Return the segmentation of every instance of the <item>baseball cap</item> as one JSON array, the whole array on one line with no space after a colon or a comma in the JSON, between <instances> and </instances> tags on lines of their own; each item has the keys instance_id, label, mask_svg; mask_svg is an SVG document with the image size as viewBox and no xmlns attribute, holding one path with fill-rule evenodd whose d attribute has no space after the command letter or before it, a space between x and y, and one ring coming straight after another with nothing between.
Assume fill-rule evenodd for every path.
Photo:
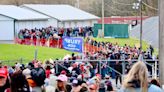
<instances>
[{"instance_id":1,"label":"baseball cap","mask_svg":"<svg viewBox=\"0 0 164 92\"><path fill-rule=\"evenodd\" d=\"M75 78L72 82L72 86L78 86L79 84L78 80L76 79Z\"/></svg>"},{"instance_id":2,"label":"baseball cap","mask_svg":"<svg viewBox=\"0 0 164 92\"><path fill-rule=\"evenodd\" d=\"M109 75L105 75L105 78L108 79L111 77Z\"/></svg>"},{"instance_id":3,"label":"baseball cap","mask_svg":"<svg viewBox=\"0 0 164 92\"><path fill-rule=\"evenodd\" d=\"M57 79L57 81L67 82L68 79L67 76L62 74L63 75L59 75Z\"/></svg>"},{"instance_id":4,"label":"baseball cap","mask_svg":"<svg viewBox=\"0 0 164 92\"><path fill-rule=\"evenodd\" d=\"M74 79L72 83L73 84L78 84L78 80Z\"/></svg>"},{"instance_id":5,"label":"baseball cap","mask_svg":"<svg viewBox=\"0 0 164 92\"><path fill-rule=\"evenodd\" d=\"M0 68L0 77L2 77L6 78L8 76L8 72L7 69L3 68Z\"/></svg>"},{"instance_id":6,"label":"baseball cap","mask_svg":"<svg viewBox=\"0 0 164 92\"><path fill-rule=\"evenodd\" d=\"M62 73L61 74L67 75L65 74L67 74L65 70L64 70L60 72Z\"/></svg>"}]
</instances>

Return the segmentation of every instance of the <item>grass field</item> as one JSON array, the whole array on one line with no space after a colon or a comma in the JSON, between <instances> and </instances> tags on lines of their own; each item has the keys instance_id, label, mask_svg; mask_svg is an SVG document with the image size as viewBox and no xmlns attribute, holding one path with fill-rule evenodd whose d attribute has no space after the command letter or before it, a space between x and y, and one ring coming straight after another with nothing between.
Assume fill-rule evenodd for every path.
<instances>
[{"instance_id":1,"label":"grass field","mask_svg":"<svg viewBox=\"0 0 164 92\"><path fill-rule=\"evenodd\" d=\"M125 44L129 45L133 47L135 46L139 47L140 45L140 41L137 39L131 38L127 38L121 39L123 38L119 39L121 38L93 38L96 40L101 42L101 41L114 43L115 45L116 41L119 45L124 46ZM145 50L150 46L144 41L142 41L143 46L143 50Z\"/></svg>"},{"instance_id":2,"label":"grass field","mask_svg":"<svg viewBox=\"0 0 164 92\"><path fill-rule=\"evenodd\" d=\"M22 57L23 60L21 61L28 62L34 59L34 55L36 48L38 51L38 60L44 61L51 58L54 59L59 58L63 58L65 55L73 53L62 49L50 48L46 47L30 46L23 45L7 44L0 44L0 60L9 61L18 61L19 59L19 62ZM100 41L110 42L114 43L118 42L117 43L122 46L125 44L132 46L137 45L139 46L139 40L130 38L131 39L122 39L106 38L94 38L95 40ZM146 50L149 45L145 42L143 40L143 49ZM155 53L157 53L156 51Z\"/></svg>"},{"instance_id":3,"label":"grass field","mask_svg":"<svg viewBox=\"0 0 164 92\"><path fill-rule=\"evenodd\" d=\"M66 55L69 54L73 53L62 49L58 49L45 47L31 46L22 45L8 44L0 44L0 60L9 61L16 61L21 59L21 58L27 62L28 61L30 61L34 59L35 51L37 48L38 52L38 59L42 61L44 61L44 60L52 58L52 59L61 58Z\"/></svg>"}]
</instances>

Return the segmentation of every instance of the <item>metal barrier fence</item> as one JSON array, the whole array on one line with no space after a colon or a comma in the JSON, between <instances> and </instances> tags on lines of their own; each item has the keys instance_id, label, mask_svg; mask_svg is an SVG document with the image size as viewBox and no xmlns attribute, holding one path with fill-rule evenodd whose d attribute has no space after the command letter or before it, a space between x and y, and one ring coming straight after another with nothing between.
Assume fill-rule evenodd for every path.
<instances>
[{"instance_id":1,"label":"metal barrier fence","mask_svg":"<svg viewBox=\"0 0 164 92\"><path fill-rule=\"evenodd\" d=\"M108 65L106 67L111 70L111 71L116 73L122 76L123 79L123 77L126 73L125 72L126 68L125 68L128 63L129 65L129 61L130 62L133 64L139 60L77 60L73 61L71 60L66 62L79 62L88 63L95 62L98 66L97 65L98 71L98 73L102 74L101 73L102 68L101 68L103 64L104 64ZM158 60L153 60L149 59L151 60L144 60L145 64L147 65L148 69L150 75L149 76L153 78L157 78L159 75L159 71L158 67L159 63L158 65ZM61 71L58 71L58 65L60 65L60 67L64 67L63 68L68 70L68 68L62 64L66 61L59 60L54 62L57 64L55 64L56 66L55 65L56 69L56 73L58 73ZM115 67L112 67L115 65L116 61L117 61L121 62L122 68L122 73L116 70Z\"/></svg>"},{"instance_id":2,"label":"metal barrier fence","mask_svg":"<svg viewBox=\"0 0 164 92\"><path fill-rule=\"evenodd\" d=\"M63 38L57 39L42 39L38 40L34 39L26 39L28 38L24 39L15 38L15 44L28 45L37 46L41 46L55 48L59 48L63 49L63 45L62 44ZM84 52L94 52L92 53L99 51L106 50L105 47L101 46L102 45L98 46L98 43L95 47L95 45L88 44L90 43L85 42L84 45Z\"/></svg>"},{"instance_id":3,"label":"metal barrier fence","mask_svg":"<svg viewBox=\"0 0 164 92\"><path fill-rule=\"evenodd\" d=\"M15 63L25 64L32 61L33 60L29 60L21 58L20 59L14 60L0 60L3 66L4 65L11 66L15 65Z\"/></svg>"},{"instance_id":4,"label":"metal barrier fence","mask_svg":"<svg viewBox=\"0 0 164 92\"><path fill-rule=\"evenodd\" d=\"M70 64L77 62L90 63L94 63L97 67L98 73L102 74L101 73L103 64L104 66L104 63L109 70L110 68L110 72L111 71L122 76L122 77L126 74L125 69L126 71L126 65L130 64L129 63L129 62L133 64L139 60L134 60L134 59L132 60L67 60L67 62L70 62ZM158 60L151 60L153 59L148 60L144 59L143 61L144 61L148 68L150 75L150 77L155 78L157 78L159 75L159 70L158 66L159 68ZM21 59L15 60L2 61L2 64L5 65L9 65L11 66L15 64L16 63L27 64L25 63L31 62L30 60L26 60L22 58ZM55 67L56 73L62 72L60 71L59 70L59 66L64 69L67 70L68 70L68 67L64 66L64 62L66 62L66 60L65 61L61 60L54 60L55 64L56 62ZM119 61L121 63L122 69L122 73L116 70L114 66L115 66L116 62L117 61Z\"/></svg>"}]
</instances>

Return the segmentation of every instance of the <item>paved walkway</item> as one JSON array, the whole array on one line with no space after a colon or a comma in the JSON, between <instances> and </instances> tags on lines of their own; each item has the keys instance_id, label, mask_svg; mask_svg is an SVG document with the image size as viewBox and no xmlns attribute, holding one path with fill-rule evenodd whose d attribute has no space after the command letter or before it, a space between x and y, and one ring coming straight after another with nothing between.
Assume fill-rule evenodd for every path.
<instances>
[{"instance_id":1,"label":"paved walkway","mask_svg":"<svg viewBox=\"0 0 164 92\"><path fill-rule=\"evenodd\" d=\"M118 91L121 87L121 84L118 82L119 83L117 87L116 84L115 79L110 79L112 83L112 85L114 89L114 90Z\"/></svg>"}]
</instances>

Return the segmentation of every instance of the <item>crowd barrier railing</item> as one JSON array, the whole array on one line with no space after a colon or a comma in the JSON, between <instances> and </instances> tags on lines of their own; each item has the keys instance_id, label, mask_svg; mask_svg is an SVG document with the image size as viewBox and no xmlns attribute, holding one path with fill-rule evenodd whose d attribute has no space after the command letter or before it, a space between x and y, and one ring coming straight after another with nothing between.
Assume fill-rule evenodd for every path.
<instances>
[{"instance_id":1,"label":"crowd barrier railing","mask_svg":"<svg viewBox=\"0 0 164 92\"><path fill-rule=\"evenodd\" d=\"M67 62L84 62L84 63L88 62L92 63L90 62L96 62L98 65L98 69L99 67L98 72L99 73L101 74L101 67L104 63L102 62L106 62L111 64L105 64L108 66L106 67L112 70L112 71L122 76L123 77L126 75L125 70L126 70L125 67L130 62L133 64L139 60L76 60L78 61L74 60L76 61L69 60L71 61L67 60ZM144 59L144 61L148 68L149 74L150 72L149 77L154 78L158 78L159 74L159 68L158 70L159 63L158 65L158 60L153 60L151 59L147 60L149 59ZM122 66L122 73L118 71L113 67L111 65L115 64L116 62L117 61L121 62ZM59 60L57 61L54 62L64 62L66 61Z\"/></svg>"},{"instance_id":2,"label":"crowd barrier railing","mask_svg":"<svg viewBox=\"0 0 164 92\"><path fill-rule=\"evenodd\" d=\"M101 73L102 67L105 63L106 65L106 67L111 70L111 71L120 75L123 77L125 74L126 76L125 70L125 66L131 62L133 64L139 60L68 60L66 61L69 62L73 63L77 62L92 63L96 64L97 66L97 73L100 73L101 75L102 71ZM158 78L159 76L159 64L158 60L153 60L151 59L147 60L149 59L144 59L143 62L145 62L146 66L147 64L148 70L150 73L149 77L154 78ZM16 63L21 63L25 64L32 61L27 60L20 58L22 59L14 60L2 61L2 64L5 65L12 66ZM61 72L59 71L58 70L58 65L59 65L64 69L68 69L67 67L62 64L67 60L64 60L54 60L55 63L58 63L56 64L55 65L56 74L57 73ZM121 63L122 67L122 73L116 70L114 66L116 63L116 61L119 61Z\"/></svg>"},{"instance_id":3,"label":"crowd barrier railing","mask_svg":"<svg viewBox=\"0 0 164 92\"><path fill-rule=\"evenodd\" d=\"M27 45L38 46L42 46L54 48L61 48L62 49L63 48L62 43L63 39L62 38L58 39L59 38L53 39L43 39L45 38L37 39L33 38L35 39L28 39L30 38L23 39L15 38L15 42L16 44ZM94 52L105 50L102 46L98 46L100 47L92 45L88 43L84 43L84 52L89 52L96 53Z\"/></svg>"},{"instance_id":4,"label":"crowd barrier railing","mask_svg":"<svg viewBox=\"0 0 164 92\"><path fill-rule=\"evenodd\" d=\"M27 45L40 46L52 47L57 48L62 48L62 38L58 39L59 38L55 39L47 39L43 38L39 39L33 38L34 39L29 38L31 39L27 38L23 39L15 38L15 43L18 44Z\"/></svg>"}]
</instances>

